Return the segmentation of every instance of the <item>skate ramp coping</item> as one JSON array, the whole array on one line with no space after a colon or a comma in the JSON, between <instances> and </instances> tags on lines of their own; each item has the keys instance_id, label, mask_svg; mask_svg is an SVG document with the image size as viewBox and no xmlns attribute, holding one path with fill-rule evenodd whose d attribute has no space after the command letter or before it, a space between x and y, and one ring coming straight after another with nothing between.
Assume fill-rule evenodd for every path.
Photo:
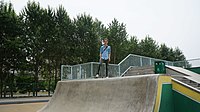
<instances>
[{"instance_id":1,"label":"skate ramp coping","mask_svg":"<svg viewBox=\"0 0 200 112\"><path fill-rule=\"evenodd\" d=\"M96 79L78 80L62 81L58 82L56 88L55 93L52 98L47 105L37 112L153 112L155 103L156 102L157 86L158 75L146 75L144 76L135 76L123 77L104 79Z\"/></svg>"}]
</instances>

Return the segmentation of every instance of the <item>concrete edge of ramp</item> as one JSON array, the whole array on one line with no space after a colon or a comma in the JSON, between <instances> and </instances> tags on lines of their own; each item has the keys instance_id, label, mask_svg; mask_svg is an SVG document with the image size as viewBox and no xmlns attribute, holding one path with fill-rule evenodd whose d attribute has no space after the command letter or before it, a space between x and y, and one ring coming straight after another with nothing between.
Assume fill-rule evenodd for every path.
<instances>
[{"instance_id":1,"label":"concrete edge of ramp","mask_svg":"<svg viewBox=\"0 0 200 112\"><path fill-rule=\"evenodd\" d=\"M157 92L155 108L154 107L154 112L167 112L165 111L172 112L188 112L192 111L195 112L199 112L200 108L200 95L198 91L194 90L194 88L190 87L182 82L175 79L168 75L160 75L158 79L158 88Z\"/></svg>"},{"instance_id":2,"label":"concrete edge of ramp","mask_svg":"<svg viewBox=\"0 0 200 112\"><path fill-rule=\"evenodd\" d=\"M167 75L161 75L158 77L157 90L156 101L154 107L154 112L163 112L159 109L164 109L162 108L160 108L164 105L167 105L165 104L163 104L161 101L163 97L167 97L163 95L163 88L164 90L163 86L166 85L171 84L171 76ZM170 104L167 104L168 106L164 106L167 107L168 110L170 106L168 105ZM169 100L165 102L170 103ZM167 108L164 108L165 109Z\"/></svg>"},{"instance_id":3,"label":"concrete edge of ramp","mask_svg":"<svg viewBox=\"0 0 200 112\"><path fill-rule=\"evenodd\" d=\"M152 112L154 109L155 102L157 93L157 85L158 75L155 75L151 74L153 75L137 76L123 77L104 79L93 79L79 80L61 81L57 83L57 85L55 93L52 98L47 105L37 112L56 112L54 111L63 112L118 112Z\"/></svg>"}]
</instances>

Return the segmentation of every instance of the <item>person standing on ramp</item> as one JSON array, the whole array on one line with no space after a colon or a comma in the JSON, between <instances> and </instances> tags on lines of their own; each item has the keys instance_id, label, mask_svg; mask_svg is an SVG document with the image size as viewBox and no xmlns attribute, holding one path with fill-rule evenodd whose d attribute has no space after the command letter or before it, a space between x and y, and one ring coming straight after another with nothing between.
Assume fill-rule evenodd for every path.
<instances>
[{"instance_id":1,"label":"person standing on ramp","mask_svg":"<svg viewBox=\"0 0 200 112\"><path fill-rule=\"evenodd\" d=\"M108 64L110 61L111 52L111 48L112 47L108 46L108 40L106 37L103 41L104 44L100 47L100 61L99 59L100 62L96 76L97 79L99 77L99 73L102 63L105 63L106 65L106 78L108 78Z\"/></svg>"}]
</instances>

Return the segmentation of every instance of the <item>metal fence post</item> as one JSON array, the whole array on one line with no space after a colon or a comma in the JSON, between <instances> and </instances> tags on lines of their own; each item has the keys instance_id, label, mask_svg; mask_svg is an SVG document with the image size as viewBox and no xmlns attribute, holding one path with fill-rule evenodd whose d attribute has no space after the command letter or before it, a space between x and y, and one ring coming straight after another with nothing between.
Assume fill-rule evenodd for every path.
<instances>
[{"instance_id":1,"label":"metal fence post","mask_svg":"<svg viewBox=\"0 0 200 112\"><path fill-rule=\"evenodd\" d=\"M118 65L119 71L118 69L119 73L119 77L121 75L120 71L121 73L120 69L120 65Z\"/></svg>"},{"instance_id":2,"label":"metal fence post","mask_svg":"<svg viewBox=\"0 0 200 112\"><path fill-rule=\"evenodd\" d=\"M63 79L63 66L65 65L61 65L61 75L60 73L61 77L61 82Z\"/></svg>"},{"instance_id":3,"label":"metal fence post","mask_svg":"<svg viewBox=\"0 0 200 112\"><path fill-rule=\"evenodd\" d=\"M185 68L187 68L187 62L185 61L184 60L185 64Z\"/></svg>"},{"instance_id":4,"label":"metal fence post","mask_svg":"<svg viewBox=\"0 0 200 112\"><path fill-rule=\"evenodd\" d=\"M152 65L152 59L150 57L150 65Z\"/></svg>"},{"instance_id":5,"label":"metal fence post","mask_svg":"<svg viewBox=\"0 0 200 112\"><path fill-rule=\"evenodd\" d=\"M93 62L91 62L91 79L93 76Z\"/></svg>"},{"instance_id":6,"label":"metal fence post","mask_svg":"<svg viewBox=\"0 0 200 112\"><path fill-rule=\"evenodd\" d=\"M82 80L82 73L81 66L80 64L79 73L81 77Z\"/></svg>"},{"instance_id":7,"label":"metal fence post","mask_svg":"<svg viewBox=\"0 0 200 112\"><path fill-rule=\"evenodd\" d=\"M140 57L140 66L143 66L142 61L142 57Z\"/></svg>"},{"instance_id":8,"label":"metal fence post","mask_svg":"<svg viewBox=\"0 0 200 112\"><path fill-rule=\"evenodd\" d=\"M73 79L73 74L72 76L73 70L72 65L71 67L71 72L70 76L71 74L71 79Z\"/></svg>"}]
</instances>

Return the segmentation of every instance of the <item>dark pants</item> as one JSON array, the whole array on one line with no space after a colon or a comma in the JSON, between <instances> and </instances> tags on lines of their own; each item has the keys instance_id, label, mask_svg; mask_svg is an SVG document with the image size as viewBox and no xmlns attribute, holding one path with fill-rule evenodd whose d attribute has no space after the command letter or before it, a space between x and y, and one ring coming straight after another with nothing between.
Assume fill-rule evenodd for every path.
<instances>
[{"instance_id":1,"label":"dark pants","mask_svg":"<svg viewBox=\"0 0 200 112\"><path fill-rule=\"evenodd\" d=\"M100 69L102 65L102 63L105 63L106 65L106 77L108 77L108 61L109 63L108 59L106 60L102 59L99 65L97 74L99 74Z\"/></svg>"}]
</instances>

